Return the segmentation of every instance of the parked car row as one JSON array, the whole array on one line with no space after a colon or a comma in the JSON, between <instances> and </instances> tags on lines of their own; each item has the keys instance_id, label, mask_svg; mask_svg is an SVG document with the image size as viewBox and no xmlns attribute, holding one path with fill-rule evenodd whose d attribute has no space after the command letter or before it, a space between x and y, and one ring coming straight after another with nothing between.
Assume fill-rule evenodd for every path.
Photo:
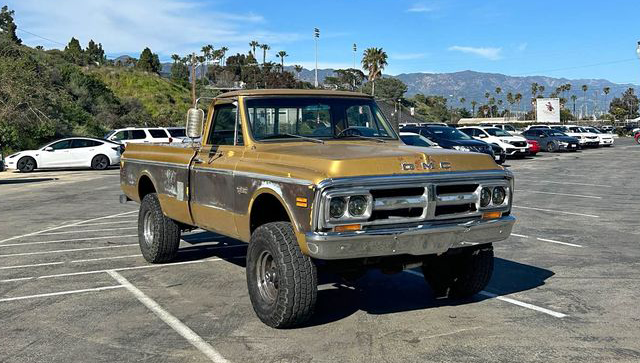
<instances>
[{"instance_id":1,"label":"parked car row","mask_svg":"<svg viewBox=\"0 0 640 363\"><path fill-rule=\"evenodd\" d=\"M502 164L507 157L517 157L533 156L542 151L550 152L569 151L576 151L582 148L603 146L608 147L614 144L613 135L593 127L586 127L574 125L533 125L522 131L516 130L513 126L506 124L482 124L478 126L464 126L456 128L448 125L426 123L422 124L408 124L400 125L400 136L405 143L412 145L418 143L422 146L433 146L429 143L445 148L485 153L491 155L497 163ZM635 139L640 143L640 136Z\"/></svg>"},{"instance_id":2,"label":"parked car row","mask_svg":"<svg viewBox=\"0 0 640 363\"><path fill-rule=\"evenodd\" d=\"M30 172L36 169L71 168L89 168L97 170L104 170L111 166L119 165L121 156L127 143L163 143L182 142L186 135L184 127L159 128L128 128L112 130L102 139L97 138L79 137L60 139L33 150L26 150L7 156L4 160L3 167L24 172Z\"/></svg>"}]
</instances>

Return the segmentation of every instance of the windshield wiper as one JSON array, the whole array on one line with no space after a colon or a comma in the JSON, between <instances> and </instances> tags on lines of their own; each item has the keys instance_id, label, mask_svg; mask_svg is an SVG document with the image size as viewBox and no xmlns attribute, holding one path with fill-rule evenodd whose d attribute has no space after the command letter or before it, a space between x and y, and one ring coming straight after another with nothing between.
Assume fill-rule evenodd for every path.
<instances>
[{"instance_id":1,"label":"windshield wiper","mask_svg":"<svg viewBox=\"0 0 640 363\"><path fill-rule=\"evenodd\" d=\"M325 143L323 140L304 136L286 133L279 133L281 134L277 134L266 136L268 137L263 138L263 140L270 139L274 139L279 138L283 136L297 138L308 141L318 143L324 144Z\"/></svg>"},{"instance_id":2,"label":"windshield wiper","mask_svg":"<svg viewBox=\"0 0 640 363\"><path fill-rule=\"evenodd\" d=\"M341 135L339 136L335 136L336 139L338 139L350 137L358 138L368 140L372 140L381 143L386 143L386 141L378 138L360 135Z\"/></svg>"}]
</instances>

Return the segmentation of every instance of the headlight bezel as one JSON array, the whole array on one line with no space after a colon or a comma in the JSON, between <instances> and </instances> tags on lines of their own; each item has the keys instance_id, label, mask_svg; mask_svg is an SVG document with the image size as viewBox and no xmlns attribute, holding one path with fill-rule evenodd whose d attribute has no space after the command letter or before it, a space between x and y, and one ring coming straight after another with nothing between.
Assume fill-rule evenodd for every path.
<instances>
[{"instance_id":1,"label":"headlight bezel","mask_svg":"<svg viewBox=\"0 0 640 363\"><path fill-rule=\"evenodd\" d=\"M486 183L482 184L478 187L477 194L477 206L479 211L483 211L502 210L505 208L510 206L513 193L514 183L512 178L510 182L504 183L505 182L497 183ZM496 188L501 188L504 192L504 198L501 204L497 204L494 201L494 194ZM490 196L488 205L483 205L481 200L482 196L482 191L486 189L490 191Z\"/></svg>"},{"instance_id":2,"label":"headlight bezel","mask_svg":"<svg viewBox=\"0 0 640 363\"><path fill-rule=\"evenodd\" d=\"M346 224L357 222L365 222L370 218L373 210L373 197L368 190L362 189L349 189L351 190L330 191L324 194L323 198L325 199L322 216L323 224L328 227L332 227L337 225ZM366 202L366 206L362 215L352 215L350 211L351 198L355 197L362 197ZM344 200L345 204L344 210L341 216L337 218L331 215L330 211L331 203L335 198L340 198Z\"/></svg>"}]
</instances>

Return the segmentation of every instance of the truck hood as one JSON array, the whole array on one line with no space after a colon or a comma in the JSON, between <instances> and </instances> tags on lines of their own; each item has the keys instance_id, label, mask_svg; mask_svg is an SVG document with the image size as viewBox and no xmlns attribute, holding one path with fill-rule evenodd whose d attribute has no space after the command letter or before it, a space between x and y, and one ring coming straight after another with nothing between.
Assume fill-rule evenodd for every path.
<instances>
[{"instance_id":1,"label":"truck hood","mask_svg":"<svg viewBox=\"0 0 640 363\"><path fill-rule=\"evenodd\" d=\"M256 158L256 163L251 166L252 171L310 180L316 183L324 179L357 176L404 174L457 171L496 170L503 169L495 163L491 157L485 154L465 152L445 149L410 146L397 142L377 143L372 141L336 142L330 141L323 144L294 142L274 145L257 145L255 150L246 154L246 161Z\"/></svg>"}]
</instances>

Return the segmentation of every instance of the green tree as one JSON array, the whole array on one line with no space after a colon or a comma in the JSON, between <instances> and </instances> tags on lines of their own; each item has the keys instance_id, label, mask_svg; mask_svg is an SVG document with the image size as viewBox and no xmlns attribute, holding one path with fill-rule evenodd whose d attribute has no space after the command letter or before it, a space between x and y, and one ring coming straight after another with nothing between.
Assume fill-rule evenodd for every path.
<instances>
[{"instance_id":1,"label":"green tree","mask_svg":"<svg viewBox=\"0 0 640 363\"><path fill-rule=\"evenodd\" d=\"M622 95L620 98L616 97L611 100L610 106L609 113L613 115L618 119L623 119L625 118L630 119L638 117L639 102L638 98L635 94L633 88L628 88Z\"/></svg>"},{"instance_id":2,"label":"green tree","mask_svg":"<svg viewBox=\"0 0 640 363\"><path fill-rule=\"evenodd\" d=\"M587 98L586 93L588 89L588 86L585 84L584 83L581 87L582 90L584 95L583 98L583 104L584 112L583 118L587 116L588 112Z\"/></svg>"},{"instance_id":3,"label":"green tree","mask_svg":"<svg viewBox=\"0 0 640 363\"><path fill-rule=\"evenodd\" d=\"M85 48L85 53L88 60L89 64L94 65L104 65L106 62L106 58L105 53L102 47L101 43L96 44L93 40L90 40L86 49Z\"/></svg>"},{"instance_id":4,"label":"green tree","mask_svg":"<svg viewBox=\"0 0 640 363\"><path fill-rule=\"evenodd\" d=\"M252 40L249 44L250 48L251 47L252 53L255 57L256 51L256 47L261 47L260 43L254 40Z\"/></svg>"},{"instance_id":5,"label":"green tree","mask_svg":"<svg viewBox=\"0 0 640 363\"><path fill-rule=\"evenodd\" d=\"M604 86L603 91L605 95L605 110L608 106L608 95L610 92L610 87L605 87Z\"/></svg>"},{"instance_id":6,"label":"green tree","mask_svg":"<svg viewBox=\"0 0 640 363\"><path fill-rule=\"evenodd\" d=\"M71 62L77 65L86 65L86 59L85 54L79 42L76 38L72 37L68 44L65 48L63 53L64 53L66 59Z\"/></svg>"},{"instance_id":7,"label":"green tree","mask_svg":"<svg viewBox=\"0 0 640 363\"><path fill-rule=\"evenodd\" d=\"M365 78L364 73L358 69L349 68L347 69L339 69L334 71L335 76L330 76L325 78L324 84L336 89L341 90L345 90L354 91L358 89L362 84Z\"/></svg>"},{"instance_id":8,"label":"green tree","mask_svg":"<svg viewBox=\"0 0 640 363\"><path fill-rule=\"evenodd\" d=\"M576 113L576 103L577 97L574 93L574 95L570 95L572 96L570 97L573 103L573 113L575 117Z\"/></svg>"},{"instance_id":9,"label":"green tree","mask_svg":"<svg viewBox=\"0 0 640 363\"><path fill-rule=\"evenodd\" d=\"M302 71L303 70L303 66L299 65L295 65L293 66L294 68L295 73L296 71L296 75L298 79L300 78L300 74Z\"/></svg>"},{"instance_id":10,"label":"green tree","mask_svg":"<svg viewBox=\"0 0 640 363\"><path fill-rule=\"evenodd\" d=\"M281 65L281 71L284 71L284 58L288 56L287 52L283 50L280 50L276 55L279 59L280 57Z\"/></svg>"},{"instance_id":11,"label":"green tree","mask_svg":"<svg viewBox=\"0 0 640 363\"><path fill-rule=\"evenodd\" d=\"M378 98L396 101L399 99L403 98L403 97L407 90L407 86L403 82L396 78L387 77L385 78L379 78L375 83L371 82L366 83L363 88L363 92L371 94Z\"/></svg>"},{"instance_id":12,"label":"green tree","mask_svg":"<svg viewBox=\"0 0 640 363\"><path fill-rule=\"evenodd\" d=\"M262 64L265 65L266 61L266 57L267 51L271 49L271 47L267 44L261 44L260 47L263 51L263 60Z\"/></svg>"},{"instance_id":13,"label":"green tree","mask_svg":"<svg viewBox=\"0 0 640 363\"><path fill-rule=\"evenodd\" d=\"M140 70L149 72L154 73L159 73L161 66L159 59L157 54L152 53L150 49L147 46L142 52L138 61L136 64L136 68Z\"/></svg>"},{"instance_id":14,"label":"green tree","mask_svg":"<svg viewBox=\"0 0 640 363\"><path fill-rule=\"evenodd\" d=\"M473 100L471 101L472 109L472 114L473 116L471 117L475 117L475 109L477 105L477 101Z\"/></svg>"},{"instance_id":15,"label":"green tree","mask_svg":"<svg viewBox=\"0 0 640 363\"><path fill-rule=\"evenodd\" d=\"M371 88L371 94L375 96L375 80L382 76L383 69L388 65L387 60L388 56L383 50L382 48L377 48L369 48L365 50L363 55L362 62L363 69L365 69L368 73L368 80L372 83Z\"/></svg>"},{"instance_id":16,"label":"green tree","mask_svg":"<svg viewBox=\"0 0 640 363\"><path fill-rule=\"evenodd\" d=\"M18 44L18 45L22 43L21 39L16 35L17 26L14 21L13 15L15 14L15 11L7 9L9 8L5 4L0 10L0 36L6 37L8 39L12 42Z\"/></svg>"}]
</instances>

